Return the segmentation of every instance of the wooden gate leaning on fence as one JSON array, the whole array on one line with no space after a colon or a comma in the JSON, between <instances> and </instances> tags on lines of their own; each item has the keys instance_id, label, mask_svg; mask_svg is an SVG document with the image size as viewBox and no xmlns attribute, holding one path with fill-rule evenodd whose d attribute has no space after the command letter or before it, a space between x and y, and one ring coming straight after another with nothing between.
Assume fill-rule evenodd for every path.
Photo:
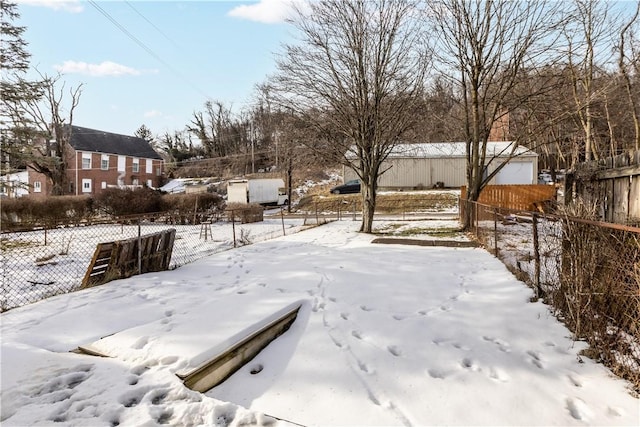
<instances>
[{"instance_id":1,"label":"wooden gate leaning on fence","mask_svg":"<svg viewBox=\"0 0 640 427\"><path fill-rule=\"evenodd\" d=\"M113 280L130 277L137 274L157 271L168 270L176 234L176 229L168 229L160 232L123 240L98 244L82 283L81 289L103 284Z\"/></svg>"}]
</instances>

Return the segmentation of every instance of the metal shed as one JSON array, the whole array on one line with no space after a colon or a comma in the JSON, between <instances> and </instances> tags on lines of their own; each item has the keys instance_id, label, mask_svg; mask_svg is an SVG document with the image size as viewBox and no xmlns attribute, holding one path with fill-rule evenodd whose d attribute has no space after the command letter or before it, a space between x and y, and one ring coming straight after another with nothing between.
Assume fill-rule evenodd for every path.
<instances>
[{"instance_id":1,"label":"metal shed","mask_svg":"<svg viewBox=\"0 0 640 427\"><path fill-rule=\"evenodd\" d=\"M396 145L383 165L381 170L385 171L378 181L378 188L383 189L414 189L431 188L440 182L446 187L458 187L466 185L466 165L465 142L455 142L453 143L436 143L402 144ZM538 155L525 147L520 146L516 147L513 158L509 159L513 146L513 142L489 142L487 148L487 162L490 172L503 163L509 163L491 180L490 184L537 184L537 169ZM353 169L344 167L344 181L358 178Z\"/></svg>"}]
</instances>

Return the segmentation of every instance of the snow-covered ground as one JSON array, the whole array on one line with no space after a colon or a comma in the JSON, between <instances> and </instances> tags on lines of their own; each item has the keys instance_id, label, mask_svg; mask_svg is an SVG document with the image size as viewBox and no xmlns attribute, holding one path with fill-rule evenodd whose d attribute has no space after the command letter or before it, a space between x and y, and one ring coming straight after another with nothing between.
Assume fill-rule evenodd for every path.
<instances>
[{"instance_id":1,"label":"snow-covered ground","mask_svg":"<svg viewBox=\"0 0 640 427\"><path fill-rule=\"evenodd\" d=\"M172 271L137 276L76 293L61 295L1 314L2 425L209 425L288 424L269 416L305 425L640 425L640 401L629 394L626 382L614 377L606 368L578 354L585 344L571 342L570 333L541 302L529 303L532 291L512 276L498 259L481 249L371 244L373 236L356 233L358 221L338 221L302 232L215 254ZM302 309L291 329L220 386L202 394L186 389L175 374L190 368L220 342L255 322L296 301L302 301ZM76 346L91 343L113 357L103 358L70 353Z\"/></svg>"}]
</instances>

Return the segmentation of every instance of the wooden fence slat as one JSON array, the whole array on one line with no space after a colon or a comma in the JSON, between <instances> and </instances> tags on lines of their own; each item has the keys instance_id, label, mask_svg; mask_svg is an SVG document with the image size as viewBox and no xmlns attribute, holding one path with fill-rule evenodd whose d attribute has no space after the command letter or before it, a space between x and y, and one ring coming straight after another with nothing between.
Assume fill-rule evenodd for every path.
<instances>
[{"instance_id":1,"label":"wooden fence slat","mask_svg":"<svg viewBox=\"0 0 640 427\"><path fill-rule=\"evenodd\" d=\"M103 243L98 244L83 280L81 289L102 284L118 278L126 278L141 273L166 270L169 266L176 233L175 228L143 236L119 241ZM141 249L141 272L138 268L139 244Z\"/></svg>"}]
</instances>

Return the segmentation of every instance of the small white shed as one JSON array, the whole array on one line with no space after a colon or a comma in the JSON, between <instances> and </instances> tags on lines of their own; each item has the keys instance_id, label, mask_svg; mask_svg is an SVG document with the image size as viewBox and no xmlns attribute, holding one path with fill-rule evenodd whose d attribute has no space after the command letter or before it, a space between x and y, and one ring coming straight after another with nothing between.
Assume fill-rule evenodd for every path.
<instances>
[{"instance_id":1,"label":"small white shed","mask_svg":"<svg viewBox=\"0 0 640 427\"><path fill-rule=\"evenodd\" d=\"M400 144L395 147L381 167L381 171L385 171L378 181L378 188L383 189L410 189L431 188L440 182L446 187L458 187L466 185L466 159L464 142L436 143ZM513 142L488 142L486 163L489 167L489 172L494 171L501 164L508 162L492 180L489 184L537 184L538 155L525 147L518 146L512 155ZM353 169L345 167L344 172L344 181L358 178Z\"/></svg>"}]
</instances>

